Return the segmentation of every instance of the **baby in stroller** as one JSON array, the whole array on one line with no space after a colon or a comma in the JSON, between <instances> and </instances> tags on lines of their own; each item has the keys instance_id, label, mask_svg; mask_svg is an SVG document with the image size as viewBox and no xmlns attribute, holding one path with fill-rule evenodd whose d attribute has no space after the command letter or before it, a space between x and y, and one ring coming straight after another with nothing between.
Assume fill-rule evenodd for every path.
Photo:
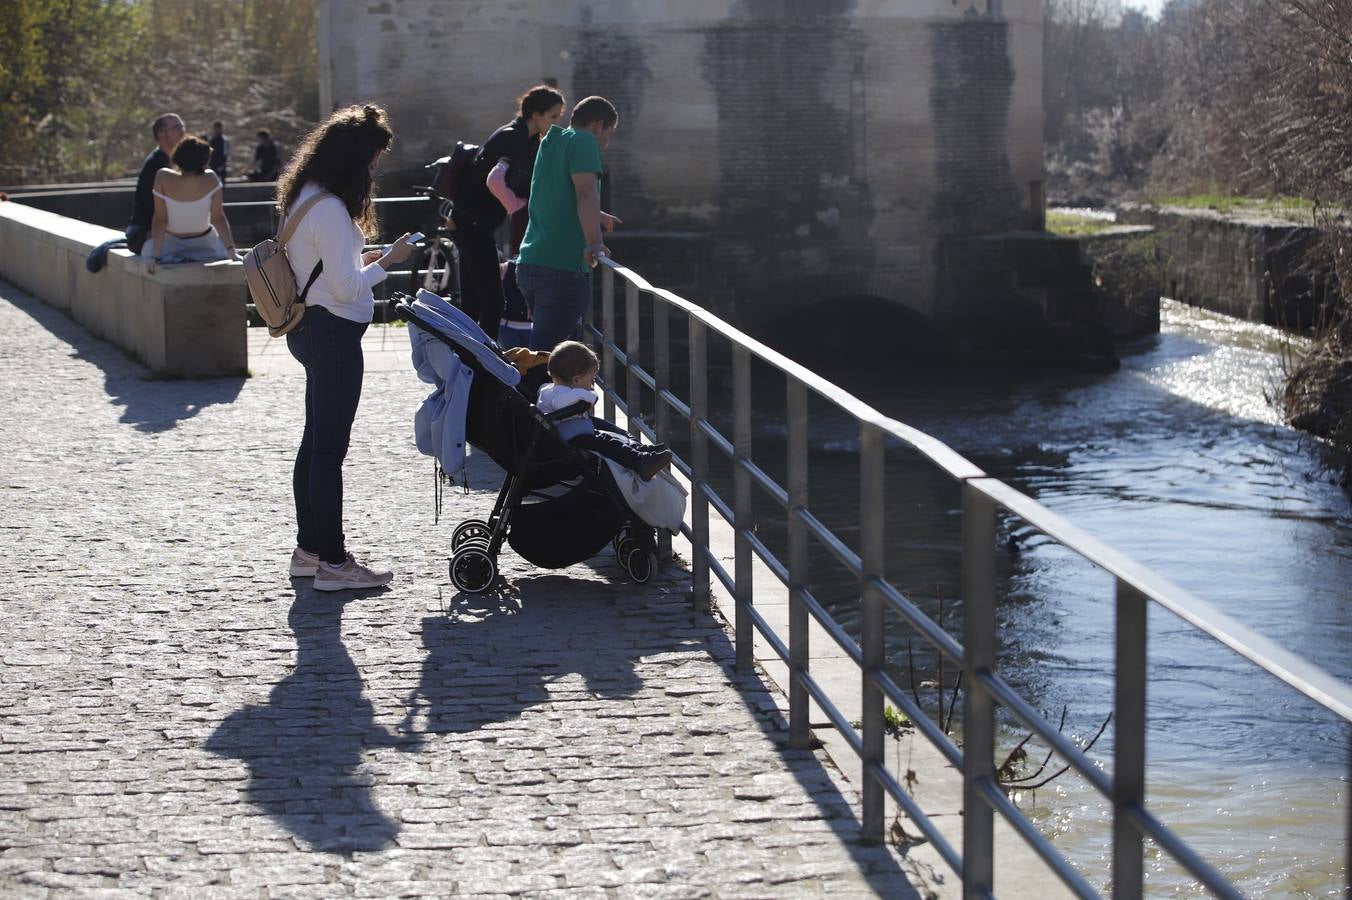
<instances>
[{"instance_id":1,"label":"baby in stroller","mask_svg":"<svg viewBox=\"0 0 1352 900\"><path fill-rule=\"evenodd\" d=\"M655 526L677 533L682 527L684 492L670 479L621 478L624 468L563 441L555 422L591 411L590 404L579 403L548 415L530 403L522 377L475 322L442 298L424 290L395 304L396 313L411 325L412 361L420 379L437 386L415 415L415 438L419 451L435 457L447 473L462 470L466 442L487 455L504 470L504 479L489 517L463 519L452 532L449 572L452 583L460 592L475 593L487 590L498 580L498 554L505 544L531 564L558 569L589 559L610 542L621 567L636 583L648 583L658 570Z\"/></svg>"},{"instance_id":2,"label":"baby in stroller","mask_svg":"<svg viewBox=\"0 0 1352 900\"><path fill-rule=\"evenodd\" d=\"M599 362L593 351L582 343L570 340L559 343L551 352L547 368L552 381L539 388L536 406L543 414L553 413L583 401L588 404L586 411L554 421L561 438L571 445L592 451L633 471L647 482L671 463L672 453L665 445L643 445L622 432L597 429L591 413L598 398L593 388L599 371Z\"/></svg>"}]
</instances>

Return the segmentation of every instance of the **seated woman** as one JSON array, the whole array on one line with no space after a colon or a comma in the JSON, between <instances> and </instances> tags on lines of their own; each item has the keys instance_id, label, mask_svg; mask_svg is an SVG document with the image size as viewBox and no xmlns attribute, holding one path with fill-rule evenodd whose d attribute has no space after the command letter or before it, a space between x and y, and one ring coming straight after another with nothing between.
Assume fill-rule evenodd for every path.
<instances>
[{"instance_id":1,"label":"seated woman","mask_svg":"<svg viewBox=\"0 0 1352 900\"><path fill-rule=\"evenodd\" d=\"M208 262L236 258L235 244L222 204L222 183L216 174L206 169L212 149L208 143L195 136L186 136L175 147L171 157L175 168L163 168L157 173L153 189L154 209L150 240L146 243L142 255L150 259L149 271L154 272L157 263Z\"/></svg>"}]
</instances>

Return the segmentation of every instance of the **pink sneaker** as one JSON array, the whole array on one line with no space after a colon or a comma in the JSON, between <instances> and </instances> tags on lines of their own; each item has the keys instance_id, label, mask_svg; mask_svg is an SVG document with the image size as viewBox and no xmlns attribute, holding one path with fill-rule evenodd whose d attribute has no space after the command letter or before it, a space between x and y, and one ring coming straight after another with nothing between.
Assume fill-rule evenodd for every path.
<instances>
[{"instance_id":1,"label":"pink sneaker","mask_svg":"<svg viewBox=\"0 0 1352 900\"><path fill-rule=\"evenodd\" d=\"M350 552L344 563L336 566L320 561L314 579L314 589L321 591L357 590L381 587L393 580L393 571L375 570L357 562Z\"/></svg>"}]
</instances>

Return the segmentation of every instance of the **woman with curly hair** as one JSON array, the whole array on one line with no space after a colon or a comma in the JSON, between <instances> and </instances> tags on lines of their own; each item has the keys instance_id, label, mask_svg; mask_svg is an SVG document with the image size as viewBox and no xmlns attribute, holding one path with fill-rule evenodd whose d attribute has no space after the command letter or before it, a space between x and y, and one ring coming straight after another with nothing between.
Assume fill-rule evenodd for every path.
<instances>
[{"instance_id":1,"label":"woman with curly hair","mask_svg":"<svg viewBox=\"0 0 1352 900\"><path fill-rule=\"evenodd\" d=\"M385 250L362 251L366 236L376 234L372 172L394 136L383 109L371 104L338 110L305 137L277 184L277 205L284 218L300 217L286 249L299 286L310 283L303 322L287 335L288 348L306 371L305 425L292 476L297 518L297 544L289 564L292 577L314 577L314 589L325 591L381 587L391 581L394 573L362 565L346 548L342 522L342 470L363 382L364 366L361 339L374 315L373 286L384 280L389 269L412 254L407 233Z\"/></svg>"}]
</instances>

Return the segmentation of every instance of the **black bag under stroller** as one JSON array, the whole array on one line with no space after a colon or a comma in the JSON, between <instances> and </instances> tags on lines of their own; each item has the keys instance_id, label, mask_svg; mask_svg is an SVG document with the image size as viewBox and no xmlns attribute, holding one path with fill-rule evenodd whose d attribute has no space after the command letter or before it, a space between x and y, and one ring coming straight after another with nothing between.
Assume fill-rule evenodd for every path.
<instances>
[{"instance_id":1,"label":"black bag under stroller","mask_svg":"<svg viewBox=\"0 0 1352 900\"><path fill-rule=\"evenodd\" d=\"M505 383L413 306L408 296L400 296L393 309L400 318L446 344L473 373L465 416L465 440L489 456L507 473L488 520L468 519L458 524L451 536L450 580L459 591L474 593L486 591L498 576L497 556L505 540L519 556L542 568L561 568L590 559L611 543L622 568L637 583L648 583L657 571L655 530L630 509L601 458L563 442L552 422L578 414L577 405L547 415L540 413L518 388ZM493 353L501 355L495 345L486 344Z\"/></svg>"}]
</instances>

